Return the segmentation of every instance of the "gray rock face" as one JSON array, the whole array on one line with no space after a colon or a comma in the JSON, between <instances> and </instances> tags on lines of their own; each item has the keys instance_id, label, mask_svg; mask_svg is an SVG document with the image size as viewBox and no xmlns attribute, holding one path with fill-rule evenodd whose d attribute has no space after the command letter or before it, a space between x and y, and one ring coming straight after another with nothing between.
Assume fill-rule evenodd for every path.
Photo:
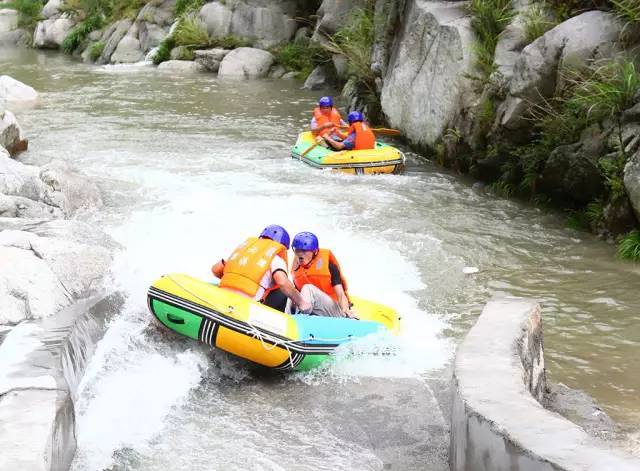
<instances>
[{"instance_id":1,"label":"gray rock face","mask_svg":"<svg viewBox=\"0 0 640 471\"><path fill-rule=\"evenodd\" d=\"M42 16L47 19L49 19L61 13L59 8L63 6L64 2L63 0L49 0L43 8L42 11Z\"/></svg>"},{"instance_id":2,"label":"gray rock face","mask_svg":"<svg viewBox=\"0 0 640 471\"><path fill-rule=\"evenodd\" d=\"M223 3L215 2L205 4L200 11L199 16L207 28L209 35L213 37L222 37L230 34L252 40L255 44L266 48L291 39L296 32L295 11L295 2L291 1L240 0L231 0Z\"/></svg>"},{"instance_id":3,"label":"gray rock face","mask_svg":"<svg viewBox=\"0 0 640 471\"><path fill-rule=\"evenodd\" d=\"M233 50L225 56L220 65L218 73L219 77L224 78L229 78L252 79L266 77L275 60L274 56L269 52L259 49L244 47Z\"/></svg>"},{"instance_id":4,"label":"gray rock face","mask_svg":"<svg viewBox=\"0 0 640 471\"><path fill-rule=\"evenodd\" d=\"M636 217L640 222L640 151L639 151L629 157L624 169L624 184Z\"/></svg>"},{"instance_id":5,"label":"gray rock face","mask_svg":"<svg viewBox=\"0 0 640 471\"><path fill-rule=\"evenodd\" d=\"M0 147L11 155L17 154L19 152L27 149L28 144L27 140L23 137L22 131L13 113L7 110L0 115ZM0 81L0 87L2 86Z\"/></svg>"},{"instance_id":6,"label":"gray rock face","mask_svg":"<svg viewBox=\"0 0 640 471\"><path fill-rule=\"evenodd\" d=\"M203 65L196 62L183 60L169 60L162 63L158 65L158 71L177 73L195 73L202 72L206 70Z\"/></svg>"},{"instance_id":7,"label":"gray rock face","mask_svg":"<svg viewBox=\"0 0 640 471\"><path fill-rule=\"evenodd\" d=\"M323 1L317 13L319 19L317 23L312 39L316 41L322 41L328 35L332 35L340 29L349 19L353 11L364 7L366 2L363 0L323 0Z\"/></svg>"},{"instance_id":8,"label":"gray rock face","mask_svg":"<svg viewBox=\"0 0 640 471\"><path fill-rule=\"evenodd\" d=\"M176 1L174 0L158 0L148 2L140 11L136 19L139 22L144 22L157 25L161 27L167 27L172 24L174 17L173 11Z\"/></svg>"},{"instance_id":9,"label":"gray rock face","mask_svg":"<svg viewBox=\"0 0 640 471\"><path fill-rule=\"evenodd\" d=\"M105 46L101 55L96 62L98 64L105 64L109 63L112 56L121 40L128 32L132 24L131 20L120 20L112 25L105 33L102 40L105 41Z\"/></svg>"},{"instance_id":10,"label":"gray rock face","mask_svg":"<svg viewBox=\"0 0 640 471\"><path fill-rule=\"evenodd\" d=\"M202 50L195 50L194 53L195 61L199 63L207 70L211 72L216 72L219 70L220 64L223 59L230 51L225 49L217 48Z\"/></svg>"},{"instance_id":11,"label":"gray rock face","mask_svg":"<svg viewBox=\"0 0 640 471\"><path fill-rule=\"evenodd\" d=\"M9 46L28 46L30 41L30 34L24 29L20 28L14 30L2 33L0 31L0 47Z\"/></svg>"},{"instance_id":12,"label":"gray rock face","mask_svg":"<svg viewBox=\"0 0 640 471\"><path fill-rule=\"evenodd\" d=\"M38 93L31 87L7 75L0 75L0 103L23 104L35 102L38 98Z\"/></svg>"},{"instance_id":13,"label":"gray rock face","mask_svg":"<svg viewBox=\"0 0 640 471\"><path fill-rule=\"evenodd\" d=\"M500 124L508 129L516 129L528 124L523 118L529 103L540 103L543 98L551 97L560 85L562 74L568 70L578 70L599 59L611 57L618 49L618 40L622 27L612 14L599 11L589 11L566 21L552 29L524 48L513 68L513 77L510 83L507 99L499 106L498 113Z\"/></svg>"},{"instance_id":14,"label":"gray rock face","mask_svg":"<svg viewBox=\"0 0 640 471\"><path fill-rule=\"evenodd\" d=\"M146 52L159 45L164 38L168 35L168 29L153 23L142 22L139 27L138 37L140 42L140 50Z\"/></svg>"},{"instance_id":15,"label":"gray rock face","mask_svg":"<svg viewBox=\"0 0 640 471\"><path fill-rule=\"evenodd\" d=\"M126 35L119 41L115 50L110 58L110 63L131 63L138 62L144 59L144 54L141 48L141 44L138 38L139 28L137 24L133 24L129 29Z\"/></svg>"},{"instance_id":16,"label":"gray rock face","mask_svg":"<svg viewBox=\"0 0 640 471\"><path fill-rule=\"evenodd\" d=\"M413 143L433 145L454 120L458 113L471 105L475 97L470 82L464 75L473 72L473 36L463 2L430 2L419 0L409 0L406 6L403 28L398 34L390 59L381 94L382 109L391 126L402 131Z\"/></svg>"},{"instance_id":17,"label":"gray rock face","mask_svg":"<svg viewBox=\"0 0 640 471\"><path fill-rule=\"evenodd\" d=\"M334 73L329 66L321 65L316 67L306 79L302 88L312 90L316 90L331 87L333 84Z\"/></svg>"},{"instance_id":18,"label":"gray rock face","mask_svg":"<svg viewBox=\"0 0 640 471\"><path fill-rule=\"evenodd\" d=\"M9 9L0 9L0 34L9 32L14 30L18 28L18 23L19 15L17 10Z\"/></svg>"},{"instance_id":19,"label":"gray rock face","mask_svg":"<svg viewBox=\"0 0 640 471\"><path fill-rule=\"evenodd\" d=\"M32 201L31 209L36 208L40 211L44 210L43 205L47 206L52 217L62 214L66 217L74 215L78 210L99 207L103 204L98 188L93 183L88 181L78 173L71 169L68 163L64 161L55 161L40 168L34 166L26 165L8 158L0 156L0 193L12 197L24 198ZM23 200L17 199L16 205ZM7 211L11 211L10 207Z\"/></svg>"},{"instance_id":20,"label":"gray rock face","mask_svg":"<svg viewBox=\"0 0 640 471\"><path fill-rule=\"evenodd\" d=\"M55 49L60 47L60 46L71 30L75 25L73 21L67 18L59 18L55 19L49 19L38 22L34 35L33 46L40 48L51 48Z\"/></svg>"}]
</instances>

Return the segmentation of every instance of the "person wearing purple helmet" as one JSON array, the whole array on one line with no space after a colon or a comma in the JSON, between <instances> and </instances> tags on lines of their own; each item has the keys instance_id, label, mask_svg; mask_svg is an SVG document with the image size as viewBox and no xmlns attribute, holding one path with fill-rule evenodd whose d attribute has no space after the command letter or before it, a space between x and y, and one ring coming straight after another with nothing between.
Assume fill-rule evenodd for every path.
<instances>
[{"instance_id":1,"label":"person wearing purple helmet","mask_svg":"<svg viewBox=\"0 0 640 471\"><path fill-rule=\"evenodd\" d=\"M258 238L253 237L248 239L235 249L227 260L222 259L212 266L212 273L221 280L219 286L255 300L280 311L285 312L288 298L304 311L311 311L311 304L305 300L288 278L288 258L287 254L290 243L289 233L280 225L268 225L262 232Z\"/></svg>"},{"instance_id":2,"label":"person wearing purple helmet","mask_svg":"<svg viewBox=\"0 0 640 471\"><path fill-rule=\"evenodd\" d=\"M320 247L317 236L310 232L301 232L294 237L292 245L295 255L293 266L293 276L294 284L301 293L303 297L311 303L313 314L331 317L347 317L357 319L351 308L351 304L349 299L347 283L339 263L331 251Z\"/></svg>"},{"instance_id":3,"label":"person wearing purple helmet","mask_svg":"<svg viewBox=\"0 0 640 471\"><path fill-rule=\"evenodd\" d=\"M328 96L324 96L318 101L318 105L314 110L310 126L313 134L318 139L325 135L332 135L335 139L340 140L343 136L339 129L341 126L346 128L346 124L338 111L334 106L332 97Z\"/></svg>"},{"instance_id":4,"label":"person wearing purple helmet","mask_svg":"<svg viewBox=\"0 0 640 471\"><path fill-rule=\"evenodd\" d=\"M335 139L330 135L326 135L322 136L329 146L335 150L358 150L375 149L376 141L375 135L367 123L364 122L364 118L362 113L358 111L351 111L348 116L349 127L347 131L345 139Z\"/></svg>"}]
</instances>

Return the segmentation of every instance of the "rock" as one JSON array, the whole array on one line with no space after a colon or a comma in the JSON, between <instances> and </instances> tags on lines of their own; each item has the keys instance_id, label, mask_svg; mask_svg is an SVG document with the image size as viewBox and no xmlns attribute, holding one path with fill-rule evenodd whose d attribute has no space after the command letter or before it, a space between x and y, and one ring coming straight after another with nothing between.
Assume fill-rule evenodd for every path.
<instances>
[{"instance_id":1,"label":"rock","mask_svg":"<svg viewBox=\"0 0 640 471\"><path fill-rule=\"evenodd\" d=\"M203 66L207 70L211 72L218 72L221 62L224 58L230 51L225 49L217 48L202 50L196 50L192 53L194 53L195 61Z\"/></svg>"},{"instance_id":2,"label":"rock","mask_svg":"<svg viewBox=\"0 0 640 471\"><path fill-rule=\"evenodd\" d=\"M29 45L31 36L25 29L20 28L8 32L0 33L0 47L9 46L25 46L25 47Z\"/></svg>"},{"instance_id":3,"label":"rock","mask_svg":"<svg viewBox=\"0 0 640 471\"><path fill-rule=\"evenodd\" d=\"M330 36L337 32L341 27L347 23L353 11L364 8L366 3L364 0L324 0L317 12L318 19L312 40L317 41L322 41L326 36Z\"/></svg>"},{"instance_id":4,"label":"rock","mask_svg":"<svg viewBox=\"0 0 640 471\"><path fill-rule=\"evenodd\" d=\"M31 87L7 75L0 75L0 103L2 102L15 104L16 103L32 103L38 99L38 93Z\"/></svg>"},{"instance_id":5,"label":"rock","mask_svg":"<svg viewBox=\"0 0 640 471\"><path fill-rule=\"evenodd\" d=\"M468 76L473 75L475 58L473 52L474 36L470 28L470 20L462 2L427 2L408 0L406 6L402 30L398 32L382 88L381 107L391 127L398 129L414 144L433 146L447 128L451 127L458 115L473 105L477 98Z\"/></svg>"},{"instance_id":6,"label":"rock","mask_svg":"<svg viewBox=\"0 0 640 471\"><path fill-rule=\"evenodd\" d=\"M348 59L344 55L338 54L334 54L332 56L332 60L336 73L336 75L340 80L345 81L348 77Z\"/></svg>"},{"instance_id":7,"label":"rock","mask_svg":"<svg viewBox=\"0 0 640 471\"><path fill-rule=\"evenodd\" d=\"M317 90L331 87L334 83L335 74L333 70L329 67L325 65L320 65L313 69L311 73L306 79L304 84L302 88L312 90Z\"/></svg>"},{"instance_id":8,"label":"rock","mask_svg":"<svg viewBox=\"0 0 640 471\"><path fill-rule=\"evenodd\" d=\"M545 192L561 200L568 198L580 204L586 204L600 195L604 189L602 177L598 164L598 156L585 151L581 143L561 146L552 151L543 170L540 188Z\"/></svg>"},{"instance_id":9,"label":"rock","mask_svg":"<svg viewBox=\"0 0 640 471\"><path fill-rule=\"evenodd\" d=\"M640 221L640 150L628 158L627 162L624 169L624 185L636 218Z\"/></svg>"},{"instance_id":10,"label":"rock","mask_svg":"<svg viewBox=\"0 0 640 471\"><path fill-rule=\"evenodd\" d=\"M75 171L64 161L54 161L40 168L35 166L27 165L5 157L0 157L0 193L9 196L18 198L13 200L15 204L24 203L19 198L25 198L37 203L41 203L49 207L48 211L54 216L72 217L78 210L93 208L102 206L102 200L97 186ZM45 208L37 204L20 210L30 213L35 210L43 212Z\"/></svg>"},{"instance_id":11,"label":"rock","mask_svg":"<svg viewBox=\"0 0 640 471\"><path fill-rule=\"evenodd\" d=\"M270 53L264 50L246 47L242 47L233 50L225 56L220 65L218 73L220 78L236 78L253 79L266 77L270 68L275 60L274 56Z\"/></svg>"},{"instance_id":12,"label":"rock","mask_svg":"<svg viewBox=\"0 0 640 471\"><path fill-rule=\"evenodd\" d=\"M50 237L38 235L28 230L14 230L8 229L0 231L0 259L9 262L0 264L0 296L3 300L3 308L0 314L0 324L14 324L23 320L47 317L67 306L77 299L88 296L100 290L103 278L111 264L111 255L107 249L92 243L82 243L75 240L74 231L78 228L85 233L98 231L86 224L76 221L58 221L56 225L58 233L57 237ZM94 240L100 239L96 234ZM0 229L3 224L0 218Z\"/></svg>"},{"instance_id":13,"label":"rock","mask_svg":"<svg viewBox=\"0 0 640 471\"><path fill-rule=\"evenodd\" d=\"M59 48L74 26L74 22L67 18L58 18L56 19L49 19L38 22L34 35L33 43L35 47L42 48Z\"/></svg>"},{"instance_id":14,"label":"rock","mask_svg":"<svg viewBox=\"0 0 640 471\"><path fill-rule=\"evenodd\" d=\"M149 51L153 48L157 47L168 34L168 30L156 24L152 23L142 22L139 27L138 37L140 42L140 49L145 52Z\"/></svg>"},{"instance_id":15,"label":"rock","mask_svg":"<svg viewBox=\"0 0 640 471\"><path fill-rule=\"evenodd\" d=\"M169 60L162 63L158 65L158 70L166 72L181 73L193 73L202 72L206 70L201 64L192 61L178 60Z\"/></svg>"},{"instance_id":16,"label":"rock","mask_svg":"<svg viewBox=\"0 0 640 471\"><path fill-rule=\"evenodd\" d=\"M141 61L144 59L144 54L141 48L141 44L138 38L138 33L139 29L137 24L133 24L129 29L126 35L119 41L115 50L109 60L111 64L122 63L133 63Z\"/></svg>"},{"instance_id":17,"label":"rock","mask_svg":"<svg viewBox=\"0 0 640 471\"><path fill-rule=\"evenodd\" d=\"M273 67L269 73L269 78L279 79L280 78L285 75L287 71L286 70L282 65L277 65Z\"/></svg>"},{"instance_id":18,"label":"rock","mask_svg":"<svg viewBox=\"0 0 640 471\"><path fill-rule=\"evenodd\" d=\"M614 15L600 11L589 11L568 20L553 28L524 48L513 68L513 77L509 85L508 96L498 109L498 122L504 127L511 130L531 126L524 118L529 105L539 103L545 98L553 96L559 88L562 74L568 70L578 70L584 68L596 60L611 57L618 51L618 39L623 27L616 19Z\"/></svg>"},{"instance_id":19,"label":"rock","mask_svg":"<svg viewBox=\"0 0 640 471\"><path fill-rule=\"evenodd\" d=\"M170 52L170 60L185 60L187 61L192 59L191 56L192 54L189 48L185 46L180 46L173 48Z\"/></svg>"},{"instance_id":20,"label":"rock","mask_svg":"<svg viewBox=\"0 0 640 471\"><path fill-rule=\"evenodd\" d=\"M603 209L603 221L604 225L608 231L615 235L624 234L637 227L637 221L635 216L629 198L623 197L616 200L610 201Z\"/></svg>"},{"instance_id":21,"label":"rock","mask_svg":"<svg viewBox=\"0 0 640 471\"><path fill-rule=\"evenodd\" d=\"M17 10L9 9L0 9L0 34L10 32L17 29L18 25L19 15Z\"/></svg>"},{"instance_id":22,"label":"rock","mask_svg":"<svg viewBox=\"0 0 640 471\"><path fill-rule=\"evenodd\" d=\"M297 78L297 73L292 71L293 72L288 72L281 77L281 79L286 80L296 80Z\"/></svg>"},{"instance_id":23,"label":"rock","mask_svg":"<svg viewBox=\"0 0 640 471\"><path fill-rule=\"evenodd\" d=\"M154 24L163 27L167 27L173 23L174 19L174 15L173 11L175 6L175 0L161 0L157 1L150 1L139 11L136 21L140 23Z\"/></svg>"},{"instance_id":24,"label":"rock","mask_svg":"<svg viewBox=\"0 0 640 471\"><path fill-rule=\"evenodd\" d=\"M513 75L513 68L523 49L529 43L526 37L524 19L519 14L505 29L501 34L496 45L494 59L494 64L498 67L496 72L500 77L500 81L509 82ZM494 78L493 81L499 81Z\"/></svg>"},{"instance_id":25,"label":"rock","mask_svg":"<svg viewBox=\"0 0 640 471\"><path fill-rule=\"evenodd\" d=\"M95 63L100 65L109 63L112 56L123 37L127 34L132 24L131 20L120 20L114 24L105 31L105 36L101 39L105 42L105 46L100 56Z\"/></svg>"},{"instance_id":26,"label":"rock","mask_svg":"<svg viewBox=\"0 0 640 471\"><path fill-rule=\"evenodd\" d=\"M41 202L18 196L8 196L0 193L0 217L21 218L41 219L44 220L64 217L63 213L60 209L49 206Z\"/></svg>"},{"instance_id":27,"label":"rock","mask_svg":"<svg viewBox=\"0 0 640 471\"><path fill-rule=\"evenodd\" d=\"M296 31L296 23L294 19L296 11L295 1L278 1L266 2L258 0L247 0L221 3L215 2L204 4L198 15L205 25L210 36L215 37L221 37L232 35L251 40L261 47L267 48L291 39Z\"/></svg>"},{"instance_id":28,"label":"rock","mask_svg":"<svg viewBox=\"0 0 640 471\"><path fill-rule=\"evenodd\" d=\"M0 145L9 155L14 155L27 149L28 145L28 141L23 137L21 129L14 115L10 111L6 110L0 117Z\"/></svg>"},{"instance_id":29,"label":"rock","mask_svg":"<svg viewBox=\"0 0 640 471\"><path fill-rule=\"evenodd\" d=\"M297 43L304 43L308 42L311 36L311 31L309 27L303 26L296 31L294 38L294 42Z\"/></svg>"},{"instance_id":30,"label":"rock","mask_svg":"<svg viewBox=\"0 0 640 471\"><path fill-rule=\"evenodd\" d=\"M60 14L60 9L64 4L64 0L49 0L43 8L41 14L45 19L49 19L55 16Z\"/></svg>"}]
</instances>

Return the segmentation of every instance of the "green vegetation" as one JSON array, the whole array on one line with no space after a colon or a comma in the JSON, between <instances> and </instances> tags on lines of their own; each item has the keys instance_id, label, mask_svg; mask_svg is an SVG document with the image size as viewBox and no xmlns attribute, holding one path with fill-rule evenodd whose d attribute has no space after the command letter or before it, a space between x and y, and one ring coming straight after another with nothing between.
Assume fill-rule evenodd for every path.
<instances>
[{"instance_id":1,"label":"green vegetation","mask_svg":"<svg viewBox=\"0 0 640 471\"><path fill-rule=\"evenodd\" d=\"M476 62L480 75L479 79L484 83L495 69L494 62L495 49L500 35L513 18L513 11L511 5L511 0L471 0L468 7L472 17L471 26L478 38L474 46L476 57Z\"/></svg>"},{"instance_id":2,"label":"green vegetation","mask_svg":"<svg viewBox=\"0 0 640 471\"><path fill-rule=\"evenodd\" d=\"M273 49L271 51L275 56L278 63L284 66L287 71L296 72L297 79L303 79L307 77L317 65L330 61L326 50L321 46L316 43L306 42L291 42Z\"/></svg>"},{"instance_id":3,"label":"green vegetation","mask_svg":"<svg viewBox=\"0 0 640 471\"><path fill-rule=\"evenodd\" d=\"M202 0L177 0L174 7L174 16L178 17L186 13L192 12L200 9L205 2Z\"/></svg>"},{"instance_id":4,"label":"green vegetation","mask_svg":"<svg viewBox=\"0 0 640 471\"><path fill-rule=\"evenodd\" d=\"M156 52L152 60L155 65L159 64L170 59L170 55L171 51L175 46L175 41L172 35L169 35L160 43Z\"/></svg>"},{"instance_id":5,"label":"green vegetation","mask_svg":"<svg viewBox=\"0 0 640 471\"><path fill-rule=\"evenodd\" d=\"M97 14L94 14L75 26L66 37L61 45L62 50L69 55L74 52L82 42L84 42L91 32L103 26L103 17Z\"/></svg>"},{"instance_id":6,"label":"green vegetation","mask_svg":"<svg viewBox=\"0 0 640 471\"><path fill-rule=\"evenodd\" d=\"M623 259L628 260L640 262L640 232L636 230L631 232L621 239L618 245L617 252L619 257Z\"/></svg>"},{"instance_id":7,"label":"green vegetation","mask_svg":"<svg viewBox=\"0 0 640 471\"><path fill-rule=\"evenodd\" d=\"M89 56L91 60L95 62L101 55L103 51L105 46L105 42L103 41L99 41L94 43L90 46Z\"/></svg>"},{"instance_id":8,"label":"green vegetation","mask_svg":"<svg viewBox=\"0 0 640 471\"><path fill-rule=\"evenodd\" d=\"M199 19L196 15L188 15L181 18L173 34L176 46L184 46L193 48L202 47L206 47L210 45L210 39L205 25Z\"/></svg>"},{"instance_id":9,"label":"green vegetation","mask_svg":"<svg viewBox=\"0 0 640 471\"><path fill-rule=\"evenodd\" d=\"M524 21L525 35L528 43L532 42L543 35L543 34L557 25L557 21L553 21L544 5L538 4L532 4L524 15Z\"/></svg>"},{"instance_id":10,"label":"green vegetation","mask_svg":"<svg viewBox=\"0 0 640 471\"><path fill-rule=\"evenodd\" d=\"M0 5L0 9L5 8L13 9L19 11L19 26L28 29L33 29L38 21L41 19L41 12L45 2L41 0L13 0L8 3Z\"/></svg>"}]
</instances>

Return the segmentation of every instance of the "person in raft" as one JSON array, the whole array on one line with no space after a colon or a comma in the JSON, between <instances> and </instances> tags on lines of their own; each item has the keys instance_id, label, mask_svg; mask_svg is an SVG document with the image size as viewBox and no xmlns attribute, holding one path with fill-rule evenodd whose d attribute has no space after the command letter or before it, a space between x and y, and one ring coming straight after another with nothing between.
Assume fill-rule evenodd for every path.
<instances>
[{"instance_id":1,"label":"person in raft","mask_svg":"<svg viewBox=\"0 0 640 471\"><path fill-rule=\"evenodd\" d=\"M338 110L334 107L332 97L328 96L324 96L318 101L318 105L314 109L310 127L313 134L319 141L323 136L328 135L332 136L336 140L341 140L347 135L340 132L340 127L347 127L347 123L342 119ZM326 145L323 141L322 145Z\"/></svg>"},{"instance_id":2,"label":"person in raft","mask_svg":"<svg viewBox=\"0 0 640 471\"><path fill-rule=\"evenodd\" d=\"M369 126L364 121L362 113L358 111L351 111L348 116L349 127L345 139L340 141L335 139L329 135L322 135L323 139L335 150L356 150L375 149L376 141L375 135Z\"/></svg>"},{"instance_id":3,"label":"person in raft","mask_svg":"<svg viewBox=\"0 0 640 471\"><path fill-rule=\"evenodd\" d=\"M303 297L311 303L313 313L321 316L357 318L352 311L347 289L347 284L339 264L332 252L327 249L320 248L316 235L310 232L301 232L294 237L292 245L295 255L293 266L293 280L296 287L301 293ZM291 311L291 305L287 309Z\"/></svg>"},{"instance_id":4,"label":"person in raft","mask_svg":"<svg viewBox=\"0 0 640 471\"><path fill-rule=\"evenodd\" d=\"M289 233L280 225L270 225L265 228L258 238L249 238L234 250L227 260L222 259L213 266L211 271L220 281L219 287L233 291L253 299L277 310L284 312L289 298L297 305L302 312L311 312L312 306L310 302L306 300L290 281L287 274L288 264L287 254L290 242Z\"/></svg>"}]
</instances>

